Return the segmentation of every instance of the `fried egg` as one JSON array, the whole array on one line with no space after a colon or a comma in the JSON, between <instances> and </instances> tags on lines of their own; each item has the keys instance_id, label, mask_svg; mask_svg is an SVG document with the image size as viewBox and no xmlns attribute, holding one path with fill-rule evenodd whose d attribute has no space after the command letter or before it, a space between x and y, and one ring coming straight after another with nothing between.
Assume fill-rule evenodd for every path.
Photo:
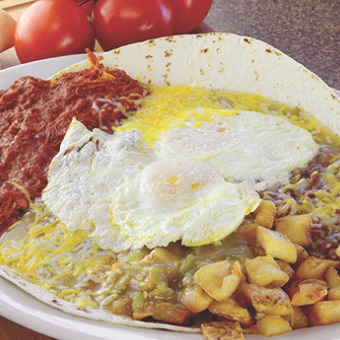
<instances>
[{"instance_id":1,"label":"fried egg","mask_svg":"<svg viewBox=\"0 0 340 340\"><path fill-rule=\"evenodd\" d=\"M190 157L207 162L221 174L228 181L239 183L244 183L253 187L257 190L263 190L277 183L289 183L290 172L297 167L304 166L314 157L319 147L309 132L292 124L282 117L251 111L241 111L236 114L229 116L225 110L204 111L209 113L209 121L191 119L183 125L164 131L155 143L155 154L162 159L175 159L179 157Z\"/></svg>"},{"instance_id":2,"label":"fried egg","mask_svg":"<svg viewBox=\"0 0 340 340\"><path fill-rule=\"evenodd\" d=\"M226 182L220 174L207 164L199 161L187 158L176 160L166 161L158 161L143 169L138 180L128 181L122 186L117 195L113 198L111 207L112 217L112 224L120 230L120 234L132 244L134 248L140 248L144 245L151 249L157 246L164 246L181 239L184 246L197 246L214 242L223 238L235 230L241 223L246 215L256 208L260 200L256 192L247 189L239 185Z\"/></svg>"},{"instance_id":3,"label":"fried egg","mask_svg":"<svg viewBox=\"0 0 340 340\"><path fill-rule=\"evenodd\" d=\"M61 145L59 153L51 162L48 177L48 184L42 195L42 199L49 209L66 225L69 230L75 230L80 229L89 230L97 228L102 230L107 229L110 216L110 212L108 208L111 197L116 194L115 190L123 183L136 177L143 168L155 160L155 156L142 141L138 133L134 131L124 132L114 137L97 129L90 131L79 121L73 120ZM126 249L128 247L123 239L119 240Z\"/></svg>"},{"instance_id":4,"label":"fried egg","mask_svg":"<svg viewBox=\"0 0 340 340\"><path fill-rule=\"evenodd\" d=\"M218 241L233 232L241 223L245 215L256 209L260 201L258 194L254 191L241 185L226 182L220 173L208 164L200 161L185 157L174 160L159 160L151 150L142 140L138 132L134 130L109 135L99 130L88 131L80 122L74 120L61 146L61 150L50 165L49 182L41 197L46 205L70 230L83 229L92 230L92 235L104 249L111 249L118 252L131 248L136 249L146 246L150 248L167 245L171 242L181 240L184 245L195 246Z\"/></svg>"},{"instance_id":5,"label":"fried egg","mask_svg":"<svg viewBox=\"0 0 340 340\"><path fill-rule=\"evenodd\" d=\"M73 121L61 145L60 151L51 164L48 176L48 184L41 197L48 208L70 230L87 229L102 248L120 252L124 250L165 246L172 242L179 241L186 246L198 246L219 241L234 231L242 222L245 216L255 210L260 201L258 192L276 184L288 184L291 170L306 165L316 154L319 147L309 132L289 122L286 117L233 107L228 107L214 98L210 100L209 93L198 94L193 100L185 92L189 89L184 87L181 99L164 93L144 103L142 109L127 119L110 135L97 129L90 131L78 121Z\"/></svg>"}]
</instances>

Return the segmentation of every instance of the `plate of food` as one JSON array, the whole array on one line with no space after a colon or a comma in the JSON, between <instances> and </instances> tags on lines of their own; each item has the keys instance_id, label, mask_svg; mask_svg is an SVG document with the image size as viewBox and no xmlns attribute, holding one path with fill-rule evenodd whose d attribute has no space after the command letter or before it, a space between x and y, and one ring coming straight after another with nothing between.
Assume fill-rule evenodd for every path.
<instances>
[{"instance_id":1,"label":"plate of food","mask_svg":"<svg viewBox=\"0 0 340 340\"><path fill-rule=\"evenodd\" d=\"M0 92L0 107L3 117L2 136L0 208L1 223L0 258L0 315L59 339L71 339L78 335L85 339L179 339L184 336L188 339L255 339L276 335L278 339L320 339L336 339L340 329L339 224L340 182L340 102L335 92L314 74L275 48L258 40L232 34L209 33L168 37L126 46L98 56L91 53L46 80L29 76L21 78L8 89Z\"/></svg>"}]
</instances>

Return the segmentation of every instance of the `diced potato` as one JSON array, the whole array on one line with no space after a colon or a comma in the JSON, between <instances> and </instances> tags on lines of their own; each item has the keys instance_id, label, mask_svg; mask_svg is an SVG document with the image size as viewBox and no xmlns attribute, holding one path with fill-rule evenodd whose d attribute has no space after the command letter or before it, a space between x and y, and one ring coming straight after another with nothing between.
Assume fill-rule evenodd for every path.
<instances>
[{"instance_id":1,"label":"diced potato","mask_svg":"<svg viewBox=\"0 0 340 340\"><path fill-rule=\"evenodd\" d=\"M339 258L340 256L340 245L339 245L336 250L336 254Z\"/></svg>"},{"instance_id":2,"label":"diced potato","mask_svg":"<svg viewBox=\"0 0 340 340\"><path fill-rule=\"evenodd\" d=\"M179 260L180 258L181 257L170 249L158 247L151 251L150 254L145 257L141 262L142 263L146 263L151 264L155 263L156 264L161 264L173 261Z\"/></svg>"},{"instance_id":3,"label":"diced potato","mask_svg":"<svg viewBox=\"0 0 340 340\"><path fill-rule=\"evenodd\" d=\"M235 292L244 276L242 272L241 267L238 261L234 262L233 266L230 265L228 261L221 261L210 264L204 266L197 271L194 275L194 279L197 284L214 299L218 301L223 301L231 296Z\"/></svg>"},{"instance_id":4,"label":"diced potato","mask_svg":"<svg viewBox=\"0 0 340 340\"><path fill-rule=\"evenodd\" d=\"M131 312L132 308L131 307L131 303L130 299L126 298L118 298L112 302L111 309L114 315L123 315L127 316L127 315L131 316Z\"/></svg>"},{"instance_id":5,"label":"diced potato","mask_svg":"<svg viewBox=\"0 0 340 340\"><path fill-rule=\"evenodd\" d=\"M196 314L208 308L211 303L213 302L213 298L208 295L202 288L196 285L194 286L185 288L181 293L180 296L180 302L190 311Z\"/></svg>"},{"instance_id":6,"label":"diced potato","mask_svg":"<svg viewBox=\"0 0 340 340\"><path fill-rule=\"evenodd\" d=\"M295 272L291 265L291 264L288 263L284 261L280 260L276 260L276 262L279 266L289 277L290 280L293 276L294 276Z\"/></svg>"},{"instance_id":7,"label":"diced potato","mask_svg":"<svg viewBox=\"0 0 340 340\"><path fill-rule=\"evenodd\" d=\"M155 320L163 322L171 323L181 325L185 324L188 319L191 315L191 314L183 305L179 304L174 304L171 302L160 301L153 304L152 309L152 316Z\"/></svg>"},{"instance_id":8,"label":"diced potato","mask_svg":"<svg viewBox=\"0 0 340 340\"><path fill-rule=\"evenodd\" d=\"M209 307L209 311L213 314L217 315L229 320L237 321L241 324L246 327L250 327L253 323L253 318L249 311L245 308L241 307L234 299L230 298L222 302L214 301Z\"/></svg>"},{"instance_id":9,"label":"diced potato","mask_svg":"<svg viewBox=\"0 0 340 340\"><path fill-rule=\"evenodd\" d=\"M334 267L331 267L327 270L326 275L326 280L330 288L336 287L340 287L340 276L338 272Z\"/></svg>"},{"instance_id":10,"label":"diced potato","mask_svg":"<svg viewBox=\"0 0 340 340\"><path fill-rule=\"evenodd\" d=\"M271 315L282 315L291 316L293 313L293 309L291 305L290 300L287 294L280 288L269 288L263 287L253 284L243 284L241 288L243 293L250 303L255 309L259 313L263 313Z\"/></svg>"},{"instance_id":11,"label":"diced potato","mask_svg":"<svg viewBox=\"0 0 340 340\"><path fill-rule=\"evenodd\" d=\"M152 317L152 305L150 304L146 304L139 309L135 311L134 311L132 315L134 319L138 320L142 320L149 317Z\"/></svg>"},{"instance_id":12,"label":"diced potato","mask_svg":"<svg viewBox=\"0 0 340 340\"><path fill-rule=\"evenodd\" d=\"M320 301L324 300L328 293L328 285L326 281L318 279L303 279L305 280L300 280L293 282L289 289L289 294L291 301L292 306L304 306L314 304Z\"/></svg>"},{"instance_id":13,"label":"diced potato","mask_svg":"<svg viewBox=\"0 0 340 340\"><path fill-rule=\"evenodd\" d=\"M331 288L328 292L328 300L340 300L340 285L339 287L335 287Z\"/></svg>"},{"instance_id":14,"label":"diced potato","mask_svg":"<svg viewBox=\"0 0 340 340\"><path fill-rule=\"evenodd\" d=\"M266 256L266 253L264 249L258 244L256 244L256 245L252 247L252 249L254 252L255 256Z\"/></svg>"},{"instance_id":15,"label":"diced potato","mask_svg":"<svg viewBox=\"0 0 340 340\"><path fill-rule=\"evenodd\" d=\"M253 215L255 219L255 223L256 223L261 226L266 228L271 229L273 225L274 219L276 212L276 207L274 203L268 200L262 200L259 205L257 209L253 212Z\"/></svg>"},{"instance_id":16,"label":"diced potato","mask_svg":"<svg viewBox=\"0 0 340 340\"><path fill-rule=\"evenodd\" d=\"M252 259L248 260L244 263L249 283L253 283L261 286L265 286L270 284L276 287L280 287L287 283L289 279L288 274L282 270L271 255L265 256L259 256Z\"/></svg>"},{"instance_id":17,"label":"diced potato","mask_svg":"<svg viewBox=\"0 0 340 340\"><path fill-rule=\"evenodd\" d=\"M304 312L302 308L297 306L293 306L293 310L294 310L293 316L291 322L293 329L299 329L307 327L309 323L308 319Z\"/></svg>"},{"instance_id":18,"label":"diced potato","mask_svg":"<svg viewBox=\"0 0 340 340\"><path fill-rule=\"evenodd\" d=\"M333 300L331 301L323 301L319 302L314 305L307 307L306 314L311 324L315 326L318 325L325 325L340 322L340 300Z\"/></svg>"},{"instance_id":19,"label":"diced potato","mask_svg":"<svg viewBox=\"0 0 340 340\"><path fill-rule=\"evenodd\" d=\"M240 239L245 241L249 246L253 246L255 245L257 241L256 236L256 230L258 226L258 224L254 223L250 224L245 224L240 226L236 231L236 236Z\"/></svg>"},{"instance_id":20,"label":"diced potato","mask_svg":"<svg viewBox=\"0 0 340 340\"><path fill-rule=\"evenodd\" d=\"M215 339L224 340L243 340L245 339L241 328L239 322L226 321L221 322L215 322L205 323L201 325L202 334L205 340L217 340Z\"/></svg>"},{"instance_id":21,"label":"diced potato","mask_svg":"<svg viewBox=\"0 0 340 340\"><path fill-rule=\"evenodd\" d=\"M300 264L307 258L309 257L309 255L305 248L299 245L300 244L295 244L295 245L297 252L297 261L295 263L295 267Z\"/></svg>"},{"instance_id":22,"label":"diced potato","mask_svg":"<svg viewBox=\"0 0 340 340\"><path fill-rule=\"evenodd\" d=\"M290 263L295 263L297 259L297 251L295 246L288 238L288 237L278 232L259 226L257 229L257 241L262 247L267 255L271 255L275 258L283 260Z\"/></svg>"},{"instance_id":23,"label":"diced potato","mask_svg":"<svg viewBox=\"0 0 340 340\"><path fill-rule=\"evenodd\" d=\"M257 321L255 328L258 332L265 335L266 336L272 336L281 334L286 333L292 331L292 328L290 324L287 320L280 316L276 315L267 315Z\"/></svg>"},{"instance_id":24,"label":"diced potato","mask_svg":"<svg viewBox=\"0 0 340 340\"><path fill-rule=\"evenodd\" d=\"M298 267L296 271L296 278L299 279L306 279L310 278L325 279L328 269L332 267L337 268L340 266L340 262L338 261L327 259L321 259L314 257L310 257L306 258Z\"/></svg>"},{"instance_id":25,"label":"diced potato","mask_svg":"<svg viewBox=\"0 0 340 340\"><path fill-rule=\"evenodd\" d=\"M296 243L302 246L309 246L312 242L311 234L310 230L312 219L311 215L292 215L286 216L275 221L275 230L285 235L294 243Z\"/></svg>"}]
</instances>

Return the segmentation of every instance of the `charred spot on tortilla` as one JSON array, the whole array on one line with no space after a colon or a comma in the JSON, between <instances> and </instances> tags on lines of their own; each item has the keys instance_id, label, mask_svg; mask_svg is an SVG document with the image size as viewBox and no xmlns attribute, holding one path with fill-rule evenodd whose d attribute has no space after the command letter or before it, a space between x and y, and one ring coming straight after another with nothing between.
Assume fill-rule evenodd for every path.
<instances>
[{"instance_id":1,"label":"charred spot on tortilla","mask_svg":"<svg viewBox=\"0 0 340 340\"><path fill-rule=\"evenodd\" d=\"M63 306L62 305L57 299L53 299L52 302L52 304L59 306Z\"/></svg>"},{"instance_id":2,"label":"charred spot on tortilla","mask_svg":"<svg viewBox=\"0 0 340 340\"><path fill-rule=\"evenodd\" d=\"M173 50L171 49L167 50L164 52L164 57L167 58L171 57L173 53Z\"/></svg>"},{"instance_id":3,"label":"charred spot on tortilla","mask_svg":"<svg viewBox=\"0 0 340 340\"><path fill-rule=\"evenodd\" d=\"M152 47L157 46L157 42L153 39L149 40L146 42L150 47Z\"/></svg>"},{"instance_id":4,"label":"charred spot on tortilla","mask_svg":"<svg viewBox=\"0 0 340 340\"><path fill-rule=\"evenodd\" d=\"M175 37L169 36L164 38L166 39L165 40L170 43L176 43L176 39L173 38Z\"/></svg>"}]
</instances>

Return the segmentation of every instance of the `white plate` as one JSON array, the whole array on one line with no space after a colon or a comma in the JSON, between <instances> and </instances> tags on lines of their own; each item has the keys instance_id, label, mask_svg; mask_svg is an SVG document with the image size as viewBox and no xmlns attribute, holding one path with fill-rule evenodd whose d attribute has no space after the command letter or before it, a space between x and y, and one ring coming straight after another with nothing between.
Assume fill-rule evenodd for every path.
<instances>
[{"instance_id":1,"label":"white plate","mask_svg":"<svg viewBox=\"0 0 340 340\"><path fill-rule=\"evenodd\" d=\"M59 71L73 64L77 63L86 59L88 54L77 54L73 55L53 58L37 61L25 64L22 64L5 69L0 72L0 90L6 89L13 84L14 81L19 78L28 75L41 78L46 79L53 75Z\"/></svg>"},{"instance_id":2,"label":"white plate","mask_svg":"<svg viewBox=\"0 0 340 340\"><path fill-rule=\"evenodd\" d=\"M141 340L149 339L162 340L178 340L182 339L191 340L202 340L202 335L187 334L158 330L152 330L129 327L125 327L82 318L67 314L51 307L41 302L4 279L0 277L0 315L33 330L61 340L72 340L76 339L89 340L110 339ZM54 58L21 65L0 71L0 90L8 87L17 79L22 76L29 75L45 79L68 66L86 59L86 54ZM336 325L317 327L296 331L275 337L274 340L340 340L340 323ZM245 339L254 340L265 339L265 337L260 335L249 335ZM334 91L339 97L340 91Z\"/></svg>"}]
</instances>

